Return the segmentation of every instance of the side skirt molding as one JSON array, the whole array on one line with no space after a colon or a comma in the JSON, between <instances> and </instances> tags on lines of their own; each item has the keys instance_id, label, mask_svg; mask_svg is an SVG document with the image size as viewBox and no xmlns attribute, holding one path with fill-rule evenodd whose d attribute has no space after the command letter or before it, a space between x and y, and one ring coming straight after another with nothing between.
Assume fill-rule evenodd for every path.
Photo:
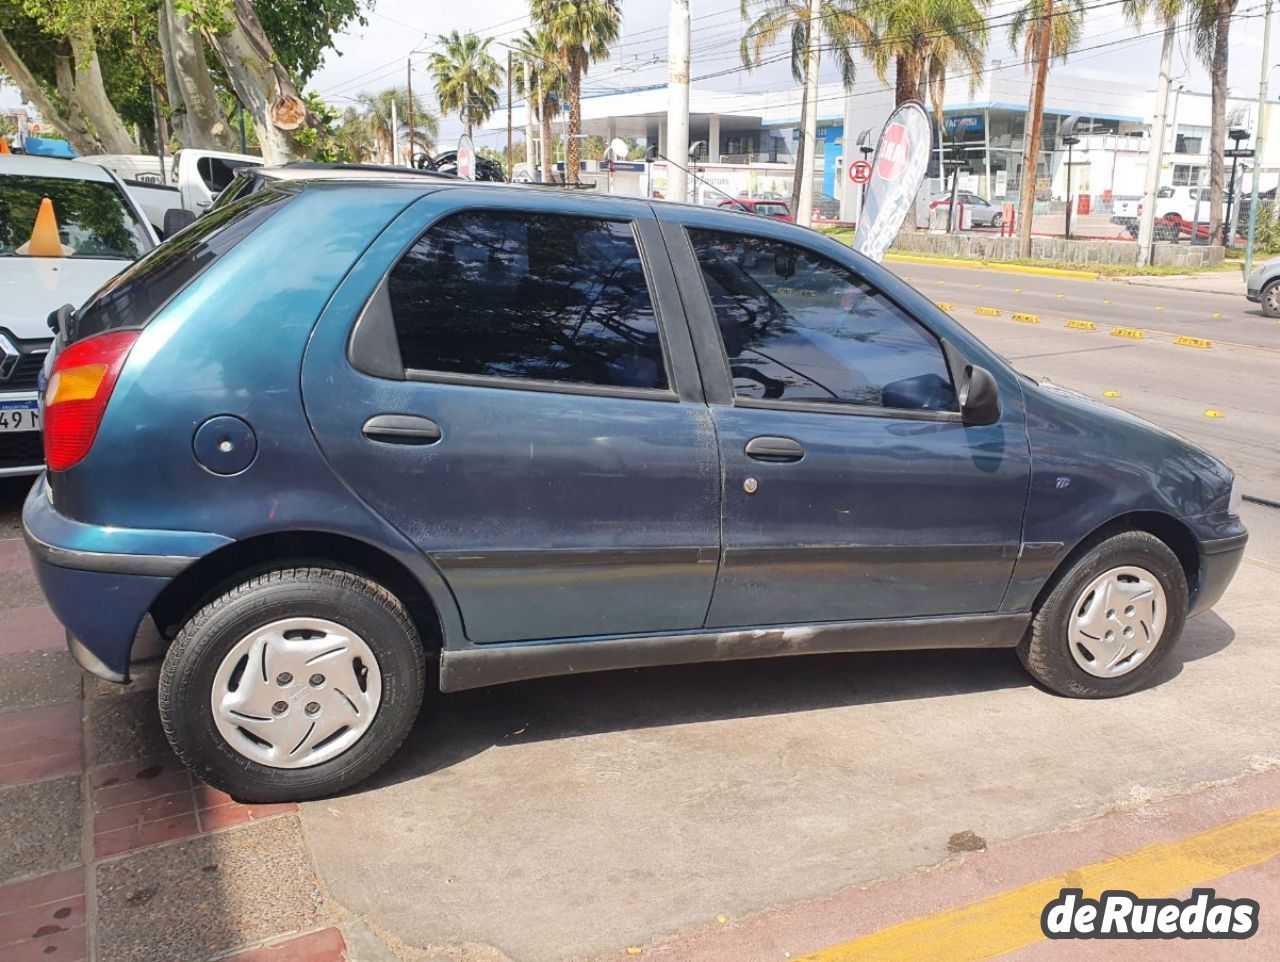
<instances>
[{"instance_id":1,"label":"side skirt molding","mask_svg":"<svg viewBox=\"0 0 1280 962\"><path fill-rule=\"evenodd\" d=\"M1029 613L824 623L753 629L495 645L440 653L440 689L449 692L542 677L630 668L814 654L962 648L1012 648L1021 640L1031 619Z\"/></svg>"}]
</instances>

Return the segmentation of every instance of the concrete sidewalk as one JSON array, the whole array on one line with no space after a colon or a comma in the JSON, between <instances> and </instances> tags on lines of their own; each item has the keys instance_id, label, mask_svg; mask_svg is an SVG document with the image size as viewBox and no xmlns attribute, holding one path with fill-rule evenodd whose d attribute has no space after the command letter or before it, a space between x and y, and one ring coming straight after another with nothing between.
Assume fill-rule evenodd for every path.
<instances>
[{"instance_id":1,"label":"concrete sidewalk","mask_svg":"<svg viewBox=\"0 0 1280 962\"><path fill-rule=\"evenodd\" d=\"M1113 278L1114 281L1142 287L1150 287L1193 292L1237 296L1243 299L1246 291L1245 281L1242 270L1207 271L1186 275L1156 275Z\"/></svg>"}]
</instances>

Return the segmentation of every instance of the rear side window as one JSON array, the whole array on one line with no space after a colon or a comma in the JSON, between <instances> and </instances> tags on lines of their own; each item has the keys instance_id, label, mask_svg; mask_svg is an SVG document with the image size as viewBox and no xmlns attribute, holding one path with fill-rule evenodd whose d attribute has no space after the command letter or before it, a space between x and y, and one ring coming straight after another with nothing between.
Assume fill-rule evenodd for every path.
<instances>
[{"instance_id":1,"label":"rear side window","mask_svg":"<svg viewBox=\"0 0 1280 962\"><path fill-rule=\"evenodd\" d=\"M451 215L428 230L391 271L387 286L403 363L411 370L641 389L667 389L668 381L655 311L630 223L569 215L498 211L469 211Z\"/></svg>"},{"instance_id":2,"label":"rear side window","mask_svg":"<svg viewBox=\"0 0 1280 962\"><path fill-rule=\"evenodd\" d=\"M66 337L67 343L104 332L144 326L165 303L214 262L225 254L279 209L293 195L274 191L264 191L244 200L207 214L106 283L76 313Z\"/></svg>"},{"instance_id":3,"label":"rear side window","mask_svg":"<svg viewBox=\"0 0 1280 962\"><path fill-rule=\"evenodd\" d=\"M805 248L765 238L694 229L689 232L727 353L736 396L745 399L915 410L955 411L957 402L940 342L887 298L845 268Z\"/></svg>"}]
</instances>

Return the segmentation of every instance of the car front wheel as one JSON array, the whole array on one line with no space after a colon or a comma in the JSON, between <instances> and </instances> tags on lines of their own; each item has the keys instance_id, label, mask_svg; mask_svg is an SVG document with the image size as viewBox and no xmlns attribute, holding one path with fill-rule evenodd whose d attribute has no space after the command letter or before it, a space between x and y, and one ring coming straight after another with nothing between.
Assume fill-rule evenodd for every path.
<instances>
[{"instance_id":1,"label":"car front wheel","mask_svg":"<svg viewBox=\"0 0 1280 962\"><path fill-rule=\"evenodd\" d=\"M1024 665L1037 681L1056 693L1078 698L1102 698L1125 694L1143 685L1169 654L1181 634L1188 607L1187 578L1177 557L1166 544L1147 532L1129 531L1099 541L1080 554L1056 579L1034 613L1032 624L1017 651Z\"/></svg>"},{"instance_id":2,"label":"car front wheel","mask_svg":"<svg viewBox=\"0 0 1280 962\"><path fill-rule=\"evenodd\" d=\"M159 688L160 719L172 748L194 774L243 802L297 801L336 793L366 778L386 761L406 737L420 706L425 685L425 659L420 639L403 605L380 585L348 571L310 567L271 571L248 580L206 605L184 625L165 657Z\"/></svg>"},{"instance_id":3,"label":"car front wheel","mask_svg":"<svg viewBox=\"0 0 1280 962\"><path fill-rule=\"evenodd\" d=\"M1268 283L1262 290L1260 294L1260 303L1264 314L1269 317L1280 317L1280 279Z\"/></svg>"},{"instance_id":4,"label":"car front wheel","mask_svg":"<svg viewBox=\"0 0 1280 962\"><path fill-rule=\"evenodd\" d=\"M993 228L999 228L1002 223L1002 213L995 213L990 220L990 226Z\"/></svg>"}]
</instances>

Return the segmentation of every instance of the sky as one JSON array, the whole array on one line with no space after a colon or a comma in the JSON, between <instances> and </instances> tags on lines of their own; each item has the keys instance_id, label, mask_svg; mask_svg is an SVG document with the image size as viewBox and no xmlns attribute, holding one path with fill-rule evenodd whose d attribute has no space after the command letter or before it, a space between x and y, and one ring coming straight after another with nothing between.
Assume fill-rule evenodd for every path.
<instances>
[{"instance_id":1,"label":"sky","mask_svg":"<svg viewBox=\"0 0 1280 962\"><path fill-rule=\"evenodd\" d=\"M415 90L435 106L425 63L439 33L472 30L493 38L493 52L504 60L505 47L529 25L528 0L489 0L483 3L431 0L376 0L364 26L354 24L336 40L335 47L308 85L337 107L348 106L359 93L405 84L407 61L413 61ZM1160 33L1153 23L1136 30L1120 14L1120 0L1083 0L1089 6L1080 50L1067 61L1074 76L1105 82L1117 79L1154 86L1160 53ZM692 81L706 88L749 92L790 87L792 83L786 64L767 66L752 72L742 70L737 48L743 27L738 0L691 0ZM668 0L622 0L623 34L610 62L593 65L584 84L584 92L603 92L665 81ZM1256 97L1261 51L1263 0L1240 0L1231 33L1230 90L1235 95ZM1184 35L1180 37L1174 60L1174 77L1193 90L1208 91L1208 75L1195 58ZM1006 26L993 27L988 60L1021 71L1020 58L1007 46ZM996 24L1007 24L1008 14L1026 0L991 0L988 13ZM477 143L498 146L505 138L505 117L494 117L491 130L478 132ZM440 143L453 143L462 128L454 116L442 119ZM0 108L19 103L14 88L0 89ZM871 69L860 70L855 88L879 83ZM1270 60L1280 65L1280 31L1278 27ZM1272 71L1273 98L1280 90L1280 72ZM823 81L837 79L830 65L823 66Z\"/></svg>"}]
</instances>

